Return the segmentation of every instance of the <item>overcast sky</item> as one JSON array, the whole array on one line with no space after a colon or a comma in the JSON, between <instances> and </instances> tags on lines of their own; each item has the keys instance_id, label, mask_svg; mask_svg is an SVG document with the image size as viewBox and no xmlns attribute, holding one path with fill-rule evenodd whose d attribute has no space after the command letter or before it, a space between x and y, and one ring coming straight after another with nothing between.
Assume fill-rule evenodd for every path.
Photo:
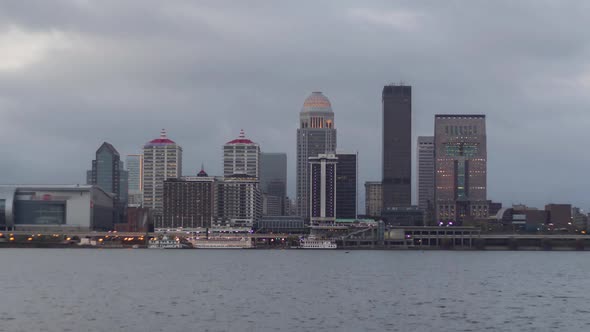
<instances>
[{"instance_id":1,"label":"overcast sky","mask_svg":"<svg viewBox=\"0 0 590 332\"><path fill-rule=\"evenodd\" d=\"M251 1L61 0L43 1L9 0L0 2L0 183L83 183L94 153L103 141L111 142L122 155L140 152L144 143L158 136L161 128L167 128L170 137L184 147L184 174L195 174L203 162L209 174L221 174L222 145L237 136L241 128L267 152L288 152L289 193L294 196L296 132L302 102L311 91L322 91L333 103L339 150L360 151L360 195L364 181L381 179L381 91L384 84L402 81L413 86L414 135L432 135L435 113L482 113L487 115L488 149L488 198L505 204L524 203L541 207L547 202L567 202L589 208L588 185L590 122L590 1L309 1Z\"/></svg>"}]
</instances>

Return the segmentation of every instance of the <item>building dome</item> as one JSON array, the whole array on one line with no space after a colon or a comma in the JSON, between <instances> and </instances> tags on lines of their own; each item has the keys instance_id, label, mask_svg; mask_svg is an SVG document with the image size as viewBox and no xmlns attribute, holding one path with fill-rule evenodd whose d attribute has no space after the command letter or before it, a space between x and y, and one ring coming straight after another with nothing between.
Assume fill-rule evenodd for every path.
<instances>
[{"instance_id":1,"label":"building dome","mask_svg":"<svg viewBox=\"0 0 590 332\"><path fill-rule=\"evenodd\" d=\"M164 129L162 129L161 133L159 138L152 140L145 145L146 146L152 146L167 145L176 144L174 141L170 140L167 136L166 130Z\"/></svg>"},{"instance_id":2,"label":"building dome","mask_svg":"<svg viewBox=\"0 0 590 332\"><path fill-rule=\"evenodd\" d=\"M332 112L331 104L328 98L321 93L323 92L312 92L312 94L307 97L303 105L302 112Z\"/></svg>"}]
</instances>

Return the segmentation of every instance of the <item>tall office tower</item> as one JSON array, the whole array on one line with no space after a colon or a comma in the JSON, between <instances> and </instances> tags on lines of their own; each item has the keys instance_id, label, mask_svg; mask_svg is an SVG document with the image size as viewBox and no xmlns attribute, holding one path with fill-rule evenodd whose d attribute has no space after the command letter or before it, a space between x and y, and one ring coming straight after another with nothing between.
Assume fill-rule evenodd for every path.
<instances>
[{"instance_id":1,"label":"tall office tower","mask_svg":"<svg viewBox=\"0 0 590 332\"><path fill-rule=\"evenodd\" d=\"M214 177L209 177L203 169L196 177L189 177L178 179L169 179L164 182L163 228L210 228L214 218L215 188L216 185Z\"/></svg>"},{"instance_id":2,"label":"tall office tower","mask_svg":"<svg viewBox=\"0 0 590 332\"><path fill-rule=\"evenodd\" d=\"M310 185L309 166L309 157L316 157L321 154L335 153L337 144L334 117L330 101L320 92L313 92L305 101L302 109L300 113L300 126L297 132L297 165L296 190L297 214L307 219L310 215L309 202Z\"/></svg>"},{"instance_id":3,"label":"tall office tower","mask_svg":"<svg viewBox=\"0 0 590 332\"><path fill-rule=\"evenodd\" d=\"M257 178L259 177L260 148L258 144L246 138L243 130L241 130L238 138L228 142L223 146L224 160L223 158L224 176L229 176L235 174L245 174Z\"/></svg>"},{"instance_id":4,"label":"tall office tower","mask_svg":"<svg viewBox=\"0 0 590 332\"><path fill-rule=\"evenodd\" d=\"M365 184L365 215L372 217L379 217L382 212L382 202L383 204L382 195L382 186L381 182L377 181L366 181Z\"/></svg>"},{"instance_id":5,"label":"tall office tower","mask_svg":"<svg viewBox=\"0 0 590 332\"><path fill-rule=\"evenodd\" d=\"M316 157L309 157L310 171L310 199L309 203L310 207L310 220L312 225L325 224L334 224L336 216L336 186L337 168L338 160L335 154L321 154Z\"/></svg>"},{"instance_id":6,"label":"tall office tower","mask_svg":"<svg viewBox=\"0 0 590 332\"><path fill-rule=\"evenodd\" d=\"M461 225L466 221L476 218L488 218L489 203L486 199L487 181L487 157L485 115L457 114L459 115L435 115L435 183L436 217L439 222L455 225Z\"/></svg>"},{"instance_id":7,"label":"tall office tower","mask_svg":"<svg viewBox=\"0 0 590 332\"><path fill-rule=\"evenodd\" d=\"M234 174L223 178L216 186L215 224L219 226L246 227L251 227L259 220L262 215L262 201L260 191L258 178L243 174Z\"/></svg>"},{"instance_id":8,"label":"tall office tower","mask_svg":"<svg viewBox=\"0 0 590 332\"><path fill-rule=\"evenodd\" d=\"M286 215L286 204L285 206L286 198L287 170L287 155L284 153L263 153L260 154L260 188L263 195L263 215L272 216L281 216Z\"/></svg>"},{"instance_id":9,"label":"tall office tower","mask_svg":"<svg viewBox=\"0 0 590 332\"><path fill-rule=\"evenodd\" d=\"M182 173L182 148L173 141L168 138L165 130L163 129L159 138L153 140L145 144L143 150L144 161L143 164L143 206L154 210L154 223L156 228L162 227L162 216L164 185L164 181L168 179L181 177Z\"/></svg>"},{"instance_id":10,"label":"tall office tower","mask_svg":"<svg viewBox=\"0 0 590 332\"><path fill-rule=\"evenodd\" d=\"M401 85L388 85L383 88L382 96L383 118L382 173L383 203L383 209L394 207L406 207L411 206L411 182L412 172L411 168L412 142L412 111L411 100L412 102L411 86Z\"/></svg>"},{"instance_id":11,"label":"tall office tower","mask_svg":"<svg viewBox=\"0 0 590 332\"><path fill-rule=\"evenodd\" d=\"M336 156L338 160L337 163L336 190L336 218L341 219L357 219L357 195L358 157L357 153L337 153Z\"/></svg>"},{"instance_id":12,"label":"tall office tower","mask_svg":"<svg viewBox=\"0 0 590 332\"><path fill-rule=\"evenodd\" d=\"M113 200L115 213L114 219L116 223L122 223L126 222L126 214L125 214L127 202L127 179L128 175L124 168L118 152L111 144L105 142L96 151L95 158L92 162L92 169L87 172L87 184L96 185L102 188L106 192L111 193L115 196Z\"/></svg>"},{"instance_id":13,"label":"tall office tower","mask_svg":"<svg viewBox=\"0 0 590 332\"><path fill-rule=\"evenodd\" d=\"M136 207L142 205L143 185L143 155L139 154L129 154L126 158L126 166L128 174L128 205Z\"/></svg>"},{"instance_id":14,"label":"tall office tower","mask_svg":"<svg viewBox=\"0 0 590 332\"><path fill-rule=\"evenodd\" d=\"M435 168L434 137L432 136L419 136L417 144L417 156L418 160L417 165L417 183L418 203L418 207L425 212L425 217L427 222L431 222L434 205Z\"/></svg>"}]
</instances>

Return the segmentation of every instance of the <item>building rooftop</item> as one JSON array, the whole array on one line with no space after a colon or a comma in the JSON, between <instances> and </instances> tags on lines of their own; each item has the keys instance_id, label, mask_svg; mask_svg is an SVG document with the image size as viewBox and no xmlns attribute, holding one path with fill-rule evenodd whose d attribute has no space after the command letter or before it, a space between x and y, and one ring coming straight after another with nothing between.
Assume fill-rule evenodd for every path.
<instances>
[{"instance_id":1,"label":"building rooftop","mask_svg":"<svg viewBox=\"0 0 590 332\"><path fill-rule=\"evenodd\" d=\"M243 129L241 129L238 138L233 140L226 143L226 145L233 144L256 144L256 143L245 137L245 134Z\"/></svg>"},{"instance_id":2,"label":"building rooftop","mask_svg":"<svg viewBox=\"0 0 590 332\"><path fill-rule=\"evenodd\" d=\"M329 99L325 96L324 96L322 92L317 91L310 94L304 102L301 112L326 112L330 113L333 112Z\"/></svg>"},{"instance_id":3,"label":"building rooftop","mask_svg":"<svg viewBox=\"0 0 590 332\"><path fill-rule=\"evenodd\" d=\"M162 129L161 133L159 138L152 140L145 145L146 146L152 146L165 145L169 145L176 144L174 141L170 140L167 136L166 130L164 129Z\"/></svg>"},{"instance_id":4,"label":"building rooftop","mask_svg":"<svg viewBox=\"0 0 590 332\"><path fill-rule=\"evenodd\" d=\"M108 196L113 197L113 194L107 192L99 186L95 185L77 184L51 184L47 185L25 184L1 184L0 189L20 189L37 190L41 191L45 190L74 191L89 191L94 188L101 191Z\"/></svg>"}]
</instances>

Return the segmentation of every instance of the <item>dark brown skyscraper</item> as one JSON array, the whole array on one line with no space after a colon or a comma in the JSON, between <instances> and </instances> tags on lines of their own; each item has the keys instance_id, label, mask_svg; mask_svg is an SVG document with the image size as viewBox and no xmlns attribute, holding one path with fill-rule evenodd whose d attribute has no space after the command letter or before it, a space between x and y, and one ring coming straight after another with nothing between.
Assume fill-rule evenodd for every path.
<instances>
[{"instance_id":1,"label":"dark brown skyscraper","mask_svg":"<svg viewBox=\"0 0 590 332\"><path fill-rule=\"evenodd\" d=\"M383 117L382 174L383 209L394 207L406 207L411 205L411 178L412 132L411 95L411 86L401 85L388 85L384 87L382 95Z\"/></svg>"}]
</instances>

